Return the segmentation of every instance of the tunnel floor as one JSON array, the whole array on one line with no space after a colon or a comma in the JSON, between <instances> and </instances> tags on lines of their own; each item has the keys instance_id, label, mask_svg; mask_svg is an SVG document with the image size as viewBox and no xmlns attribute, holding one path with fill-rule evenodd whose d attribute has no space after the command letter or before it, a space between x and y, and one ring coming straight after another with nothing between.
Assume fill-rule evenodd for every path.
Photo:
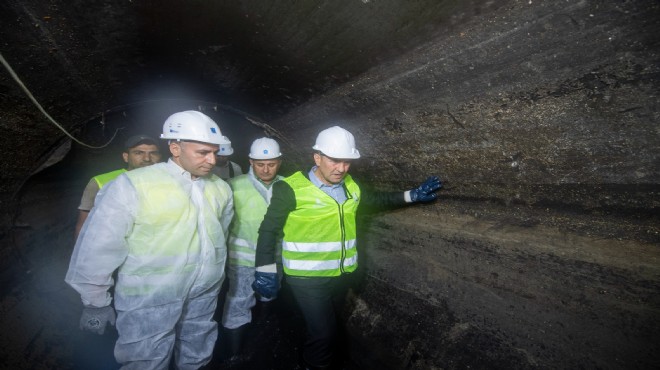
<instances>
[{"instance_id":1,"label":"tunnel floor","mask_svg":"<svg viewBox=\"0 0 660 370\"><path fill-rule=\"evenodd\" d=\"M74 244L73 233L80 195L87 179L71 179L56 171L46 171L27 183L20 198L20 211L9 239L11 254L3 257L2 282L0 356L0 367L10 369L117 369L121 367L114 361L113 349L117 334L113 326L103 336L82 332L77 326L82 307L78 294L63 281ZM239 365L228 363L221 330L212 361L205 369L299 369L299 351L304 333L302 318L295 308L288 292L284 289L280 298L266 311L259 305L253 310L254 318L246 338L244 353L248 359ZM357 368L353 363L338 364L341 369L352 370ZM217 307L223 307L226 280ZM219 308L217 319L221 313Z\"/></svg>"}]
</instances>

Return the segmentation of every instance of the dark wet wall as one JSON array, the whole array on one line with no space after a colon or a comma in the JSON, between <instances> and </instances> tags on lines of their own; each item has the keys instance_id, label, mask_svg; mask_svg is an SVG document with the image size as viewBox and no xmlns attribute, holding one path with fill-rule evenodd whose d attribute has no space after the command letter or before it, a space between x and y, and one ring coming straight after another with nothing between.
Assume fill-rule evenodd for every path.
<instances>
[{"instance_id":1,"label":"dark wet wall","mask_svg":"<svg viewBox=\"0 0 660 370\"><path fill-rule=\"evenodd\" d=\"M0 51L48 112L81 139L100 145L119 127L156 131L169 109L203 109L218 117L238 117L225 122L243 147L241 132L262 130L284 143L287 173L311 165L310 150L318 130L338 122L355 134L363 158L350 169L363 182L382 190L409 189L431 174L438 174L446 184L438 202L365 217L361 228L361 279L350 299L347 321L353 358L365 368L392 369L536 368L645 369L660 366L660 280L658 203L660 7L656 1L352 1L250 1L78 2L10 1L0 4ZM0 73L1 146L11 157L2 162L3 260L15 269L17 250L35 253L41 231L23 226L35 222L60 231L67 225L21 214L21 184L67 140L48 123L6 72ZM65 174L82 183L93 167L73 161L75 168ZM3 305L14 319L28 298L13 298ZM76 158L103 153L73 144ZM31 363L35 340L28 339L24 361ZM31 195L29 199L48 201L50 195ZM21 322L11 319L13 331ZM28 338L43 338L35 331Z\"/></svg>"},{"instance_id":2,"label":"dark wet wall","mask_svg":"<svg viewBox=\"0 0 660 370\"><path fill-rule=\"evenodd\" d=\"M296 109L276 122L295 134L293 141L313 144L314 122L341 120L354 131L367 150L356 171L381 186L397 190L421 181L427 174L440 174L446 183L439 203L375 217L364 227L366 278L361 291L356 295L350 323L360 354L355 357L377 362L381 368L653 368L659 364L658 257L658 45L658 5L650 2L522 2L512 4L462 24L459 30L422 45L406 55L380 65L317 100Z\"/></svg>"}]
</instances>

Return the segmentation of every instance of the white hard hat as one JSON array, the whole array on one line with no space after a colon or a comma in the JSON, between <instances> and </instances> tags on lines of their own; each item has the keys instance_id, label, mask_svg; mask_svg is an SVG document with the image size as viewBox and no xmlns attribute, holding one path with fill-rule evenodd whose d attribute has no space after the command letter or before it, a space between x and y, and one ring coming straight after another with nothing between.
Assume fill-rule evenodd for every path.
<instances>
[{"instance_id":1,"label":"white hard hat","mask_svg":"<svg viewBox=\"0 0 660 370\"><path fill-rule=\"evenodd\" d=\"M180 140L188 140L220 145L230 143L222 134L217 124L209 117L198 111L191 110L175 113L167 118L163 126L163 132L160 137L161 139Z\"/></svg>"},{"instance_id":2,"label":"white hard hat","mask_svg":"<svg viewBox=\"0 0 660 370\"><path fill-rule=\"evenodd\" d=\"M282 155L280 151L280 146L275 140L270 138L264 137L265 138L256 139L252 144L250 149L249 158L257 160L273 159L278 158Z\"/></svg>"},{"instance_id":3,"label":"white hard hat","mask_svg":"<svg viewBox=\"0 0 660 370\"><path fill-rule=\"evenodd\" d=\"M334 126L320 132L316 138L316 142L312 149L317 150L329 157L341 159L356 159L360 158L360 152L356 149L354 137L350 132L338 126Z\"/></svg>"},{"instance_id":4,"label":"white hard hat","mask_svg":"<svg viewBox=\"0 0 660 370\"><path fill-rule=\"evenodd\" d=\"M224 136L223 135L223 139L226 140L227 144L220 144L219 146L219 150L217 151L217 155L222 156L228 156L232 155L234 151L232 147L231 142L228 137Z\"/></svg>"}]
</instances>

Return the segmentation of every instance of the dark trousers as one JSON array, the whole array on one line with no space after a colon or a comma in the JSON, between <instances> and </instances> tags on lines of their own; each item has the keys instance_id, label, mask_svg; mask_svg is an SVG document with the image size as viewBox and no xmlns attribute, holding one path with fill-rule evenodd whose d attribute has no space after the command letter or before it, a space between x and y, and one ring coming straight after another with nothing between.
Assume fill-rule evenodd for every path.
<instances>
[{"instance_id":1,"label":"dark trousers","mask_svg":"<svg viewBox=\"0 0 660 370\"><path fill-rule=\"evenodd\" d=\"M307 336L303 348L303 359L307 365L322 368L329 367L332 362L334 348L337 344L338 334L338 318L342 310L349 285L349 280L346 276L326 278L303 278L286 276L286 280L295 300L305 320Z\"/></svg>"}]
</instances>

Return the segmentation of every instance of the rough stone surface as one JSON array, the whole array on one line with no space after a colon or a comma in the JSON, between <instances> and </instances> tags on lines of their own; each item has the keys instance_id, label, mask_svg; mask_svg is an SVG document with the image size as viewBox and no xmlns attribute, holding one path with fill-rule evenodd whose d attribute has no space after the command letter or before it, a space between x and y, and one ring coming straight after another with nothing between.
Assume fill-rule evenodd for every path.
<instances>
[{"instance_id":1,"label":"rough stone surface","mask_svg":"<svg viewBox=\"0 0 660 370\"><path fill-rule=\"evenodd\" d=\"M312 103L304 105L278 121L276 127L284 126L296 142L311 144L319 127L340 121L354 131L366 157L359 167L378 183L396 189L420 180L428 173L441 174L446 180L445 197L464 200L491 201L503 204L602 213L617 212L639 217L653 216L657 212L658 154L658 52L657 23L652 15L658 13L658 5L652 2L634 2L618 4L580 2L531 4L518 2L465 24L455 33L431 42L402 57L373 69Z\"/></svg>"},{"instance_id":2,"label":"rough stone surface","mask_svg":"<svg viewBox=\"0 0 660 370\"><path fill-rule=\"evenodd\" d=\"M403 369L528 368L642 369L659 367L660 319L659 209L659 138L660 6L653 0L609 1L387 1L369 0L273 2L255 1L9 1L0 3L0 51L48 113L78 137L96 146L105 143L120 127L119 139L135 129L156 134L162 119L175 110L201 108L223 122L238 147L247 148L251 137L264 132L281 140L286 157L285 174L310 165L311 146L318 131L337 122L354 132L363 157L350 170L363 183L382 190L409 189L433 173L445 180L439 202L364 217L361 229L361 272L345 315L352 361L345 368ZM116 142L106 149L84 149L75 143L66 160L30 178L49 159L63 156L68 140L42 116L7 73L0 73L0 146L8 154L2 163L1 204L2 328L0 362L12 368L76 368L80 345L89 341L77 333L77 296L63 284L78 193L94 170L115 168ZM301 330L280 317L255 329L254 368L293 368Z\"/></svg>"},{"instance_id":3,"label":"rough stone surface","mask_svg":"<svg viewBox=\"0 0 660 370\"><path fill-rule=\"evenodd\" d=\"M397 364L386 368L451 368L651 368L660 361L657 350L657 339L660 326L658 293L660 289L657 245L628 241L600 240L538 225L512 225L451 214L448 206L409 209L376 216L368 220L363 241L363 259L368 272L350 323L354 325L355 336L367 342L362 346L380 348L387 353L384 363ZM378 347L382 337L390 338L390 346ZM375 339L370 333L379 333Z\"/></svg>"}]
</instances>

